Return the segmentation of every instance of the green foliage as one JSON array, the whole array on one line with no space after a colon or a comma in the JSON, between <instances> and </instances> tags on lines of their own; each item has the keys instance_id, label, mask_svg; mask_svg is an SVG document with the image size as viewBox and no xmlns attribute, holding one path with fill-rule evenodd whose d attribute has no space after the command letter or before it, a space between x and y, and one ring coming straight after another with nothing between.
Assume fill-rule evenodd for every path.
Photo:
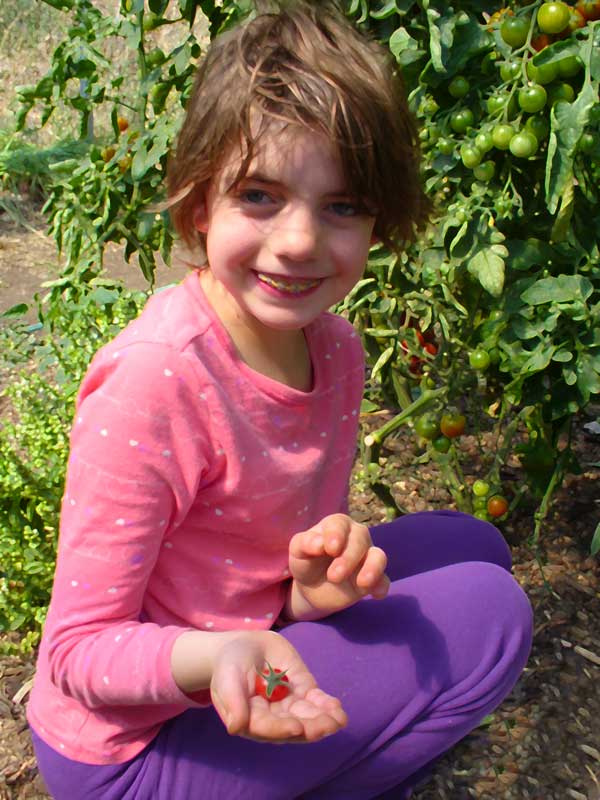
<instances>
[{"instance_id":1,"label":"green foliage","mask_svg":"<svg viewBox=\"0 0 600 800\"><path fill-rule=\"evenodd\" d=\"M403 423L425 412L440 414L448 405L467 412L469 432L476 435L487 479L496 492L507 490L514 506L528 489L540 501L533 538L537 537L552 494L567 471L578 469L569 446L573 419L600 391L600 234L594 221L599 205L600 149L599 142L600 25L595 22L551 42L539 52L534 48L538 2L510 9L527 34L519 44L507 44L500 32L506 13L488 18L494 7L480 2L461 3L461 12L436 1L388 4L362 2L352 4L362 23L389 44L409 87L411 104L422 126L424 180L437 205L430 229L401 259L376 251L365 279L342 306L363 331L372 369L371 393L412 412L399 418ZM473 511L473 500L462 471L468 457L457 440L442 454L429 445L421 460L436 459L459 507ZM519 108L518 96L528 108L532 67L546 88L534 91L537 106L547 90L548 102L534 115ZM507 485L504 467L513 453L520 458L529 486ZM369 440L364 460L376 459L381 441L395 429L393 425ZM469 355L483 349L492 362L483 373L470 367ZM430 405L415 408L412 403L434 387L444 390ZM434 332L436 350L424 350L423 333ZM572 101L551 102L558 92ZM525 431L526 443L517 445L517 434ZM458 117L468 112L467 124L457 125Z\"/></svg>"},{"instance_id":2,"label":"green foliage","mask_svg":"<svg viewBox=\"0 0 600 800\"><path fill-rule=\"evenodd\" d=\"M48 311L40 308L40 323L31 327L18 322L0 332L0 368L13 376L3 393L3 421L0 427L0 618L0 629L25 634L20 646L27 650L37 643L48 603L54 569L59 514L68 449L68 434L73 414L76 391L93 354L100 345L114 337L124 324L137 315L146 298L145 294L126 291L118 284L97 280L85 289L62 282L52 287ZM23 312L24 308L18 307L5 313L6 318Z\"/></svg>"}]
</instances>

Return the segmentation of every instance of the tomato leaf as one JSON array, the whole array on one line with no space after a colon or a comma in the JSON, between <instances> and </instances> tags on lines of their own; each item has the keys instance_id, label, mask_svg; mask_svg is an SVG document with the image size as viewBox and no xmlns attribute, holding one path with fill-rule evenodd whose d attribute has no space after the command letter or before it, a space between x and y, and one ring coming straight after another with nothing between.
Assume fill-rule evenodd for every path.
<instances>
[{"instance_id":1,"label":"tomato leaf","mask_svg":"<svg viewBox=\"0 0 600 800\"><path fill-rule=\"evenodd\" d=\"M391 36L389 42L390 49L396 59L402 66L406 66L419 60L425 55L425 50L421 49L418 42L408 33L404 27L399 27Z\"/></svg>"},{"instance_id":2,"label":"tomato leaf","mask_svg":"<svg viewBox=\"0 0 600 800\"><path fill-rule=\"evenodd\" d=\"M508 250L502 245L494 245L481 250L468 260L467 267L470 273L479 280L482 287L494 297L499 297L502 293L504 285L505 269L505 263L504 259L508 254Z\"/></svg>"},{"instance_id":3,"label":"tomato leaf","mask_svg":"<svg viewBox=\"0 0 600 800\"><path fill-rule=\"evenodd\" d=\"M549 140L545 182L546 202L547 207L551 214L555 213L564 192L573 181L573 162L577 145L589 121L590 110L596 102L596 91L591 83L585 83L579 95L573 103L559 102L552 107L551 114L551 131Z\"/></svg>"},{"instance_id":4,"label":"tomato leaf","mask_svg":"<svg viewBox=\"0 0 600 800\"><path fill-rule=\"evenodd\" d=\"M551 302L566 303L582 300L587 300L593 291L593 286L587 278L577 275L559 275L559 276L540 279L522 293L521 298L525 304L538 305Z\"/></svg>"}]
</instances>

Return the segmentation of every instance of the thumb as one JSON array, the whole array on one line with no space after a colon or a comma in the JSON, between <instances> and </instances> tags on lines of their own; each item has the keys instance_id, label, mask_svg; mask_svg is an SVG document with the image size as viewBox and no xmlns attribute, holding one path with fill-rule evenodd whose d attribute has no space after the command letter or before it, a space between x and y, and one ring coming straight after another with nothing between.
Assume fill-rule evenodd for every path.
<instances>
[{"instance_id":1,"label":"thumb","mask_svg":"<svg viewBox=\"0 0 600 800\"><path fill-rule=\"evenodd\" d=\"M225 665L221 670L219 674L213 677L211 684L211 696L216 710L226 727L229 734L234 735L248 728L250 714L248 692L248 681L246 675L237 667L233 665Z\"/></svg>"}]
</instances>

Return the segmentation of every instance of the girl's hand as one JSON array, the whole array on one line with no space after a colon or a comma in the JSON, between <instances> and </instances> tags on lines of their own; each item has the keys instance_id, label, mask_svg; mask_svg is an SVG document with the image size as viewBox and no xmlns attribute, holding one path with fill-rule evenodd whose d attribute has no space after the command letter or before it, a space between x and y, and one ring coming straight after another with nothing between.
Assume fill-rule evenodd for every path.
<instances>
[{"instance_id":1,"label":"girl's hand","mask_svg":"<svg viewBox=\"0 0 600 800\"><path fill-rule=\"evenodd\" d=\"M368 527L355 522L345 514L335 514L326 517L311 529L297 534L291 539L289 549L289 568L293 579L284 613L292 620L318 619L349 607L367 594L382 600L387 594L391 583L385 572L387 557L381 548L373 546Z\"/></svg>"},{"instance_id":2,"label":"girl's hand","mask_svg":"<svg viewBox=\"0 0 600 800\"><path fill-rule=\"evenodd\" d=\"M347 718L339 700L319 689L314 678L293 646L283 636L271 631L255 631L241 634L223 646L215 657L210 687L213 704L230 734L272 743L312 742L334 733L346 725ZM288 696L279 701L271 702L255 694L255 675L262 670L266 662L287 672L290 690Z\"/></svg>"}]
</instances>

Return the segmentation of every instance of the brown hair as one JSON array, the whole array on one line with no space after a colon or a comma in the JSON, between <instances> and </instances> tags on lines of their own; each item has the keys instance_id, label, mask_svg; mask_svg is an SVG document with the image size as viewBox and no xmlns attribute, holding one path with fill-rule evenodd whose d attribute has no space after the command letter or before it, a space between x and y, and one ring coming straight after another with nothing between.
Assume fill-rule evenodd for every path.
<instances>
[{"instance_id":1,"label":"brown hair","mask_svg":"<svg viewBox=\"0 0 600 800\"><path fill-rule=\"evenodd\" d=\"M193 223L193 211L233 146L241 144L244 157L234 184L244 177L259 141L274 120L287 125L298 125L324 135L337 149L350 193L377 217L373 234L394 250L414 238L415 230L425 224L430 206L420 183L418 139L415 124L407 106L403 84L387 50L358 31L333 2L311 2L304 0L285 2L275 2L276 11L260 13L237 28L214 39L199 68L181 132L168 166L168 203L176 230L189 246L203 241Z\"/></svg>"}]
</instances>

